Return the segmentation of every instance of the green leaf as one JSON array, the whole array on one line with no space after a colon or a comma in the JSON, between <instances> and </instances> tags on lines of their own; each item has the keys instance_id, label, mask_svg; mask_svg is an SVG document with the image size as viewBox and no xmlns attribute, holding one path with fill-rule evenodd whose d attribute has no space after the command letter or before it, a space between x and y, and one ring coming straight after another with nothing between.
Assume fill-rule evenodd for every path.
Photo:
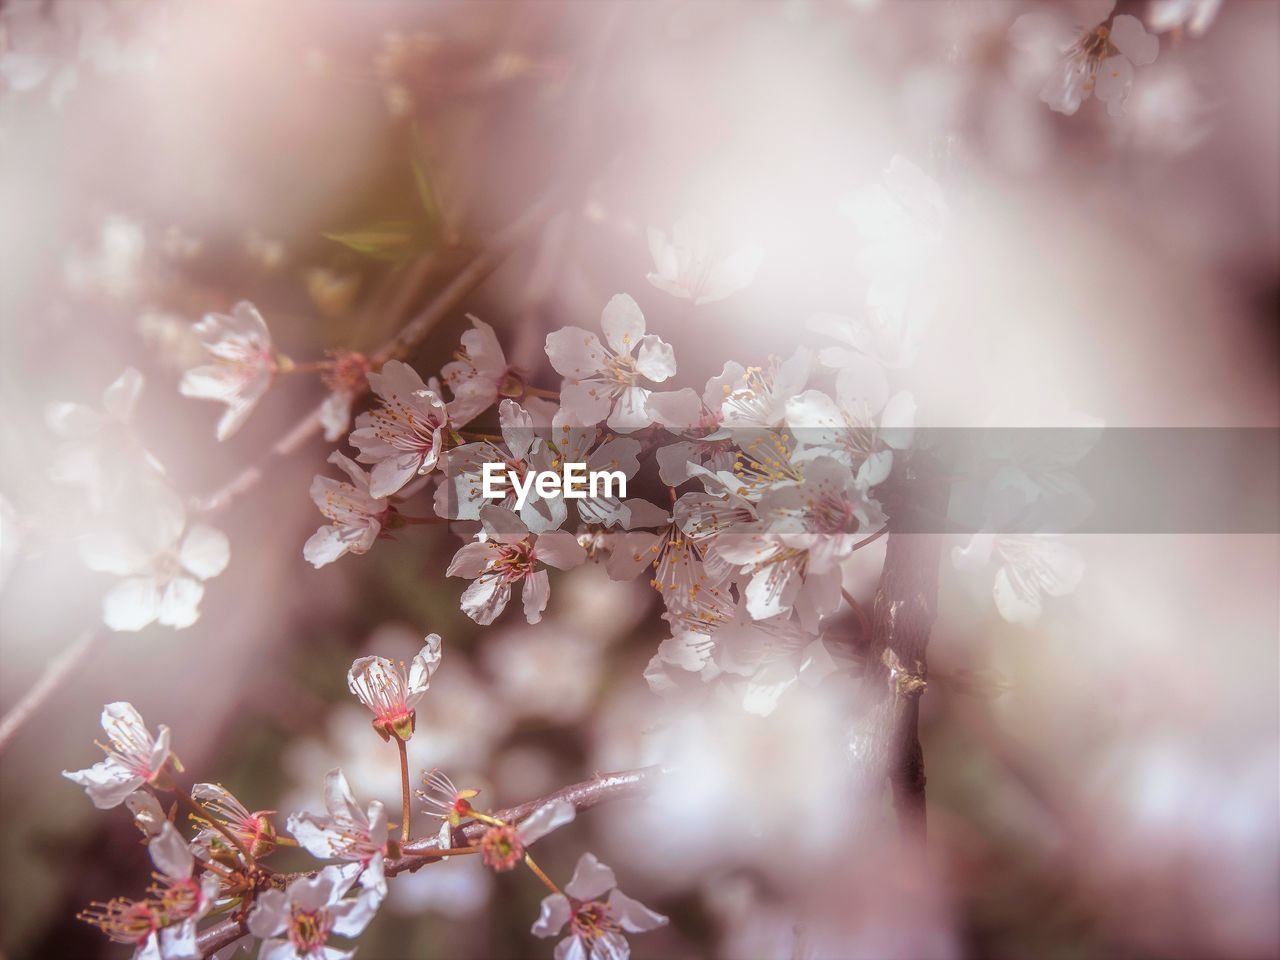
<instances>
[{"instance_id":1,"label":"green leaf","mask_svg":"<svg viewBox=\"0 0 1280 960\"><path fill-rule=\"evenodd\" d=\"M424 167L415 159L412 163L415 181L420 202L428 221L433 227L438 226L441 221L441 212L429 177Z\"/></svg>"},{"instance_id":2,"label":"green leaf","mask_svg":"<svg viewBox=\"0 0 1280 960\"><path fill-rule=\"evenodd\" d=\"M323 236L358 252L383 259L396 260L407 254L417 236L414 226L410 221L381 221L351 231L343 232L326 232Z\"/></svg>"}]
</instances>

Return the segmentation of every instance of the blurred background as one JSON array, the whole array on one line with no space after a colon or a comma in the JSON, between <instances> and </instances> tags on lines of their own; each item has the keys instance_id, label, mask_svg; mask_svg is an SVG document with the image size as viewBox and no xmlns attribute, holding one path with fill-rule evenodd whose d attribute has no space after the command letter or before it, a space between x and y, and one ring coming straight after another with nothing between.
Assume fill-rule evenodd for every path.
<instances>
[{"instance_id":1,"label":"blurred background","mask_svg":"<svg viewBox=\"0 0 1280 960\"><path fill-rule=\"evenodd\" d=\"M612 582L597 564L556 575L546 620L528 627L514 610L482 630L458 610L462 582L442 575L458 541L447 529L419 526L317 572L300 551L320 520L307 491L333 445L314 438L286 457L267 453L326 393L315 377L283 377L233 439L214 441L214 406L178 396L177 380L201 355L190 325L245 298L262 310L280 350L300 362L380 346L537 201L548 211L408 358L426 378L452 357L470 313L493 325L509 357L543 387L557 386L541 352L546 332L571 323L594 329L610 295L629 292L679 359L678 385L698 388L727 361L790 355L810 314L858 311L869 274L840 200L877 180L895 153L912 159L943 185L951 217L937 313L909 381L923 425L979 425L1001 404L1057 401L1118 426L1278 427L1277 312L1280 296L1280 4L1227 1L1200 36L1185 26L1162 33L1156 62L1138 68L1124 117L1089 99L1073 117L1051 111L1021 67L1008 29L1036 4L1015 2L552 3L6 3L0 14L0 707L16 704L59 653L92 636L64 682L0 753L0 948L7 957L124 956L73 915L91 900L140 894L151 866L127 814L98 812L58 772L92 763L102 703L128 699L153 726L164 722L191 777L224 783L252 809L320 811L323 773L341 765L359 798L396 802L398 760L344 686L354 656L410 657L428 631L443 635L446 650L408 747L415 767L440 766L499 808L577 780L662 759L675 740L695 782L589 813L539 846L542 866L565 877L584 848L614 866L624 890L672 917L671 926L634 941L636 955L682 957L1273 956L1280 952L1279 541L1272 529L1249 535L1102 535L1077 538L1089 565L1083 584L1031 630L998 619L989 590L945 565L929 666L939 677L998 676L994 690L932 680L921 707L931 829L927 855L898 847L886 798L849 792L835 762L851 692L836 678L762 719L716 708L673 719L642 674L667 629L644 582ZM106 579L78 561L79 507L47 474L58 440L44 422L49 402L99 403L103 389L131 364L147 379L133 421L178 491L197 503L255 464L264 477L208 516L231 539L231 566L209 585L195 626L111 634L97 624ZM528 936L542 888L528 877L457 860L401 877L360 945L361 957L547 957L553 946ZM646 229L701 215L724 245L758 243L765 259L749 288L696 310L651 286ZM846 571L846 587L864 600L874 591L882 544ZM1252 482L1223 472L1222 498ZM1151 21L1147 3L1121 3L1117 10Z\"/></svg>"}]
</instances>

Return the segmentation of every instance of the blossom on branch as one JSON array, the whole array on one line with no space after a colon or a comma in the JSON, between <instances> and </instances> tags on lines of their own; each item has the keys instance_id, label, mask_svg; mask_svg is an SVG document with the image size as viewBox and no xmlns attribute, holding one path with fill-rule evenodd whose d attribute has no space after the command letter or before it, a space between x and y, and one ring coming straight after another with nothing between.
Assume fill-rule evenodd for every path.
<instances>
[{"instance_id":1,"label":"blossom on branch","mask_svg":"<svg viewBox=\"0 0 1280 960\"><path fill-rule=\"evenodd\" d=\"M354 938L362 933L376 913L382 899L375 890L365 889L356 898L345 897L355 880L336 866L328 866L314 876L305 876L295 880L284 891L272 887L260 892L248 917L248 928L253 935L264 940L259 956L260 960L349 960L356 951L329 946L332 937Z\"/></svg>"},{"instance_id":2,"label":"blossom on branch","mask_svg":"<svg viewBox=\"0 0 1280 960\"><path fill-rule=\"evenodd\" d=\"M222 573L229 561L229 543L224 533L204 524L187 525L185 511L178 496L158 482L141 491L133 512L116 524L85 535L79 542L80 556L89 569L124 577L103 599L103 621L115 631L138 631L154 622L181 630L196 623L204 590L202 583Z\"/></svg>"},{"instance_id":3,"label":"blossom on branch","mask_svg":"<svg viewBox=\"0 0 1280 960\"><path fill-rule=\"evenodd\" d=\"M1158 55L1159 39L1147 32L1138 18L1127 14L1111 17L1116 0L1081 0L1073 7L1079 16L1074 20L1057 9L1037 11L1021 15L1010 28L1009 37L1023 53L1031 68L1044 78L1039 97L1055 111L1072 116L1091 94L1107 104L1109 115L1124 115L1124 103L1134 82L1134 68L1152 63Z\"/></svg>"},{"instance_id":4,"label":"blossom on branch","mask_svg":"<svg viewBox=\"0 0 1280 960\"><path fill-rule=\"evenodd\" d=\"M649 248L656 269L646 276L650 283L675 297L700 305L725 299L752 282L763 259L763 252L759 246L750 244L722 257L713 249L706 222L696 217L686 217L674 225L670 239L660 230L650 227L647 233Z\"/></svg>"},{"instance_id":5,"label":"blossom on branch","mask_svg":"<svg viewBox=\"0 0 1280 960\"><path fill-rule=\"evenodd\" d=\"M447 405L449 421L457 427L467 424L493 405L506 391L519 389L518 381L513 381L511 368L491 326L475 317L469 317L474 327L461 335L462 348L454 360L444 365L441 374L453 397Z\"/></svg>"},{"instance_id":6,"label":"blossom on branch","mask_svg":"<svg viewBox=\"0 0 1280 960\"><path fill-rule=\"evenodd\" d=\"M576 813L574 807L565 800L556 800L538 808L517 826L510 824L493 825L482 835L479 841L481 856L485 864L500 872L507 871L515 867L524 856L526 848L549 833L574 820Z\"/></svg>"},{"instance_id":7,"label":"blossom on branch","mask_svg":"<svg viewBox=\"0 0 1280 960\"><path fill-rule=\"evenodd\" d=\"M412 367L400 361L392 360L386 363L380 372L367 374L369 386L381 403L376 409L360 415L356 420L356 429L350 436L350 441L360 452L357 458L360 463L373 464L369 492L374 498L384 498L397 492L415 477L429 473L436 465L443 448L443 437L448 418L446 406L436 391L428 387Z\"/></svg>"},{"instance_id":8,"label":"blossom on branch","mask_svg":"<svg viewBox=\"0 0 1280 960\"><path fill-rule=\"evenodd\" d=\"M218 440L225 440L235 433L270 386L278 368L270 333L260 313L250 302L242 301L235 305L230 314L208 314L195 326L194 331L214 363L188 370L179 384L181 395L224 403L228 407L217 425L216 434Z\"/></svg>"},{"instance_id":9,"label":"blossom on branch","mask_svg":"<svg viewBox=\"0 0 1280 960\"><path fill-rule=\"evenodd\" d=\"M385 741L394 737L404 741L413 736L416 720L415 708L426 692L441 660L441 637L435 633L425 637L423 648L413 658L408 666L377 656L362 657L353 662L347 676L348 688L374 715L373 727Z\"/></svg>"},{"instance_id":10,"label":"blossom on branch","mask_svg":"<svg viewBox=\"0 0 1280 960\"><path fill-rule=\"evenodd\" d=\"M589 426L605 421L615 431L626 433L646 426L653 421L645 406L650 390L640 385L642 380L660 383L675 375L677 369L673 349L655 335L646 335L644 317L634 299L625 294L617 294L609 301L602 314L601 323L608 346L603 345L594 333L575 326L565 327L547 335L546 352L553 368L565 378L560 397L563 421L574 425Z\"/></svg>"},{"instance_id":11,"label":"blossom on branch","mask_svg":"<svg viewBox=\"0 0 1280 960\"><path fill-rule=\"evenodd\" d=\"M172 759L176 767L176 758L172 758L169 746L170 735L168 726L158 726L158 736L152 737L139 713L131 704L122 701L106 704L101 715L101 725L107 735L108 745L100 744L107 757L89 768L78 771L63 771L62 775L83 787L97 809L110 809L119 805L131 794L145 785L156 783Z\"/></svg>"},{"instance_id":12,"label":"blossom on branch","mask_svg":"<svg viewBox=\"0 0 1280 960\"><path fill-rule=\"evenodd\" d=\"M528 623L538 623L549 600L550 588L548 575L543 565L567 570L586 561L585 550L571 533L556 530L534 535L515 514L500 507L491 506L480 509L483 530L480 539L464 545L455 555L446 572L447 576L459 576L474 580L461 597L461 609L479 625L489 625L504 610L515 584L521 585L524 610Z\"/></svg>"},{"instance_id":13,"label":"blossom on branch","mask_svg":"<svg viewBox=\"0 0 1280 960\"><path fill-rule=\"evenodd\" d=\"M371 496L369 475L354 462L335 450L328 461L338 466L352 481L347 483L316 475L309 491L314 503L331 523L321 527L307 540L303 550L304 558L318 568L333 562L347 553L361 555L369 551L392 511L386 499Z\"/></svg>"},{"instance_id":14,"label":"blossom on branch","mask_svg":"<svg viewBox=\"0 0 1280 960\"><path fill-rule=\"evenodd\" d=\"M341 769L333 769L326 775L324 794L327 817L309 813L291 814L287 821L287 828L303 848L317 858L346 860L361 865L361 886L377 889L384 896L387 890L383 864L387 849L388 821L383 804L377 800L371 801L366 811L359 806Z\"/></svg>"},{"instance_id":15,"label":"blossom on branch","mask_svg":"<svg viewBox=\"0 0 1280 960\"><path fill-rule=\"evenodd\" d=\"M630 947L622 933L646 932L667 925L668 918L655 912L617 889L614 872L590 853L583 853L579 860L573 876L562 894L553 894L544 898L540 907L540 915L530 930L534 935L544 938L556 936L568 925L569 936L558 944L555 953L556 960L619 960L630 955Z\"/></svg>"}]
</instances>

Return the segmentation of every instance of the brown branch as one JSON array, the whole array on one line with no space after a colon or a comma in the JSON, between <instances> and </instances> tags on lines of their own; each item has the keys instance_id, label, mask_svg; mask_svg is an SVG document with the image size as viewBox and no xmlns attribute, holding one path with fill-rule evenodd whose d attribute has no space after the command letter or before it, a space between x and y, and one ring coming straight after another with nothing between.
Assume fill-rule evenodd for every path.
<instances>
[{"instance_id":1,"label":"brown branch","mask_svg":"<svg viewBox=\"0 0 1280 960\"><path fill-rule=\"evenodd\" d=\"M499 232L493 241L478 252L440 292L428 306L371 356L371 367L376 370L388 360L402 357L423 341L433 328L453 310L491 274L526 239L555 211L561 192L554 189L533 203L519 216ZM322 405L318 405L279 439L260 462L247 467L213 493L194 501L195 508L205 513L222 509L234 498L256 485L262 478L267 460L292 454L321 430ZM413 272L416 282L424 280L428 270Z\"/></svg>"},{"instance_id":2,"label":"brown branch","mask_svg":"<svg viewBox=\"0 0 1280 960\"><path fill-rule=\"evenodd\" d=\"M649 790L664 772L662 767L652 766L629 771L597 775L589 780L570 785L547 795L494 813L493 817L510 822L522 820L538 808L556 800L564 800L572 804L576 811L581 812L603 803L640 796ZM385 871L388 878L441 860L439 837L432 837L414 841L405 846L401 856L387 861ZM199 933L198 944L202 956L206 957L244 935L248 929L242 919L228 918L210 926ZM472 822L454 832L470 842L477 840L488 828L484 823Z\"/></svg>"},{"instance_id":3,"label":"brown branch","mask_svg":"<svg viewBox=\"0 0 1280 960\"><path fill-rule=\"evenodd\" d=\"M90 650L101 631L95 628L85 632L69 647L50 662L41 677L15 705L0 720L0 753L4 750L17 733L50 696L54 694Z\"/></svg>"},{"instance_id":4,"label":"brown branch","mask_svg":"<svg viewBox=\"0 0 1280 960\"><path fill-rule=\"evenodd\" d=\"M891 785L895 810L903 835L922 843L926 837L926 778L923 751L919 736L919 702L927 683L927 647L937 611L938 577L944 537L932 531L928 517L945 511L948 486L924 483L909 465L897 477L901 494L894 511L897 518L887 541L885 562L870 614L872 656L879 656L888 695L892 696L891 727L885 734L887 753L887 775Z\"/></svg>"}]
</instances>

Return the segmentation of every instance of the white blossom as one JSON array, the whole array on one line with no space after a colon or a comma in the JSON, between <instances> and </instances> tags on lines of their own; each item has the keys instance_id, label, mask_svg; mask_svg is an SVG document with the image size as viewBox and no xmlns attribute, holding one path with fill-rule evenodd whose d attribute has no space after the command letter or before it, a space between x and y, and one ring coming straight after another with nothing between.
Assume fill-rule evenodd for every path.
<instances>
[{"instance_id":1,"label":"white blossom","mask_svg":"<svg viewBox=\"0 0 1280 960\"><path fill-rule=\"evenodd\" d=\"M90 569L123 577L103 598L103 621L114 631L137 631L155 622L178 629L189 627L199 618L199 605L204 593L203 582L220 574L229 563L229 543L224 533L204 524L187 525L183 504L167 487L154 486L140 492L136 509L114 523L84 536L79 542L80 557Z\"/></svg>"},{"instance_id":2,"label":"white blossom","mask_svg":"<svg viewBox=\"0 0 1280 960\"><path fill-rule=\"evenodd\" d=\"M1199 38L1204 35L1218 14L1222 6L1222 0L1150 0L1148 7L1147 22L1151 29L1157 33L1185 29L1190 36Z\"/></svg>"},{"instance_id":3,"label":"white blossom","mask_svg":"<svg viewBox=\"0 0 1280 960\"><path fill-rule=\"evenodd\" d=\"M615 431L627 433L646 426L653 421L645 406L650 390L640 385L642 381L663 382L677 373L673 349L655 335L646 335L644 317L635 301L629 295L619 294L612 298L603 310L601 322L608 346L603 345L595 334L576 326L563 327L546 337L546 353L554 369L564 377L560 398L563 421L577 425L589 426L605 421Z\"/></svg>"},{"instance_id":4,"label":"white blossom","mask_svg":"<svg viewBox=\"0 0 1280 960\"><path fill-rule=\"evenodd\" d=\"M1011 623L1030 625L1039 620L1043 610L1043 595L1058 597L1072 593L1083 579L1085 564L1081 554L1059 538L1047 535L977 533L966 546L953 548L952 561L961 570L982 570L994 562L997 566L993 588L993 596L1000 615Z\"/></svg>"},{"instance_id":5,"label":"white blossom","mask_svg":"<svg viewBox=\"0 0 1280 960\"><path fill-rule=\"evenodd\" d=\"M385 364L380 372L367 374L369 386L380 402L378 407L359 416L349 442L360 451L358 462L372 465L369 494L377 499L393 495L417 476L428 474L436 466L443 447L443 435L448 419L446 406L436 391L430 389L412 367L400 361L392 360Z\"/></svg>"},{"instance_id":6,"label":"white blossom","mask_svg":"<svg viewBox=\"0 0 1280 960\"><path fill-rule=\"evenodd\" d=\"M131 704L122 701L106 704L101 715L101 724L109 743L101 746L107 757L89 768L74 772L63 771L62 775L83 787L98 809L111 809L125 801L128 796L146 784L154 783L167 766L171 756L169 746L170 736L168 727L160 725L157 736L152 737L141 716Z\"/></svg>"},{"instance_id":7,"label":"white blossom","mask_svg":"<svg viewBox=\"0 0 1280 960\"><path fill-rule=\"evenodd\" d=\"M351 479L350 484L317 474L309 491L313 501L330 523L321 527L307 540L303 550L304 558L318 568L335 561L347 553L362 555L368 551L380 534L391 509L386 500L370 495L370 476L355 463L336 450L329 456L329 462L338 466Z\"/></svg>"},{"instance_id":8,"label":"white blossom","mask_svg":"<svg viewBox=\"0 0 1280 960\"><path fill-rule=\"evenodd\" d=\"M227 407L217 426L216 435L219 441L225 440L235 433L270 386L278 368L270 333L259 311L249 302L243 301L234 305L230 314L208 314L194 326L194 332L213 362L187 371L179 384L182 395L224 403Z\"/></svg>"},{"instance_id":9,"label":"white blossom","mask_svg":"<svg viewBox=\"0 0 1280 960\"><path fill-rule=\"evenodd\" d=\"M646 276L654 286L676 297L699 305L724 299L751 283L763 259L763 251L754 243L722 256L713 248L705 221L695 217L689 217L675 223L670 239L660 230L650 227L648 231L648 242L655 269Z\"/></svg>"},{"instance_id":10,"label":"white blossom","mask_svg":"<svg viewBox=\"0 0 1280 960\"><path fill-rule=\"evenodd\" d=\"M374 727L385 740L393 736L405 741L413 734L415 722L415 708L429 687L431 678L440 665L442 639L435 633L425 638L423 647L413 658L408 666L375 656L361 657L352 663L347 676L348 689L374 714Z\"/></svg>"},{"instance_id":11,"label":"white blossom","mask_svg":"<svg viewBox=\"0 0 1280 960\"><path fill-rule=\"evenodd\" d=\"M513 513L500 507L490 506L480 510L484 538L464 545L453 558L446 572L448 576L465 577L474 581L462 594L461 609L478 624L489 625L504 610L514 585L520 585L525 616L529 623L538 623L549 600L550 590L549 579L544 565L568 570L586 560L586 552L571 533L555 530L534 535Z\"/></svg>"},{"instance_id":12,"label":"white blossom","mask_svg":"<svg viewBox=\"0 0 1280 960\"><path fill-rule=\"evenodd\" d=\"M624 934L646 932L667 925L668 919L618 890L614 872L588 851L579 858L572 878L561 894L552 894L542 900L538 919L531 928L532 934L544 938L556 936L568 925L568 936L558 944L555 954L557 960L624 960L631 952Z\"/></svg>"},{"instance_id":13,"label":"white blossom","mask_svg":"<svg viewBox=\"0 0 1280 960\"><path fill-rule=\"evenodd\" d=\"M382 803L374 799L365 810L359 806L341 769L333 769L326 775L324 793L327 817L308 813L292 814L287 821L287 829L310 854L322 859L341 859L361 864L361 885L385 895L387 889L383 866L387 848L388 820Z\"/></svg>"},{"instance_id":14,"label":"white blossom","mask_svg":"<svg viewBox=\"0 0 1280 960\"><path fill-rule=\"evenodd\" d=\"M359 936L373 918L382 899L376 890L367 888L354 898L345 897L354 882L354 875L346 873L336 866L328 866L314 876L296 879L283 891L272 887L260 892L248 917L248 928L253 935L264 940L259 956L261 960L348 960L355 955L355 949L341 949L330 944L332 937L353 938Z\"/></svg>"},{"instance_id":15,"label":"white blossom","mask_svg":"<svg viewBox=\"0 0 1280 960\"><path fill-rule=\"evenodd\" d=\"M129 367L103 391L101 410L73 402L53 402L45 408L46 425L62 440L55 451L48 475L55 482L84 488L92 511L100 512L123 496L131 493L139 481L154 480L155 475L164 473L163 467L140 443L132 429L133 414L145 380L136 369Z\"/></svg>"},{"instance_id":16,"label":"white blossom","mask_svg":"<svg viewBox=\"0 0 1280 960\"><path fill-rule=\"evenodd\" d=\"M1029 69L1044 77L1039 97L1054 110L1069 115L1074 114L1091 94L1107 104L1108 113L1114 116L1123 115L1125 101L1134 82L1134 68L1152 63L1158 54L1160 40L1147 32L1138 18L1127 14L1111 17L1116 0L1079 0L1070 8L1076 15L1074 20L1060 8L1039 10L1019 16L1010 29L1010 38L1028 60Z\"/></svg>"},{"instance_id":17,"label":"white blossom","mask_svg":"<svg viewBox=\"0 0 1280 960\"><path fill-rule=\"evenodd\" d=\"M462 349L455 359L442 367L441 374L452 395L452 399L447 405L449 421L457 427L467 424L497 402L512 372L492 326L474 317L469 317L474 327L461 335Z\"/></svg>"}]
</instances>

